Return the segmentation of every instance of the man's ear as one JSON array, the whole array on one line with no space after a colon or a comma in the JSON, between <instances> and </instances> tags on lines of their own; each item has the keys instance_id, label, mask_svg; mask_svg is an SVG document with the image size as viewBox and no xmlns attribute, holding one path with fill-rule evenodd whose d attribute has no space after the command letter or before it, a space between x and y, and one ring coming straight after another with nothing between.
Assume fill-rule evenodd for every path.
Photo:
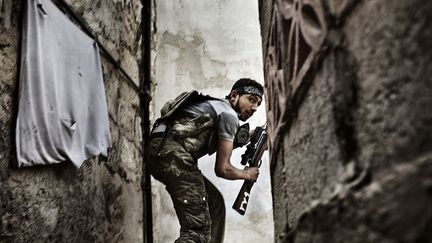
<instances>
[{"instance_id":1,"label":"man's ear","mask_svg":"<svg viewBox=\"0 0 432 243\"><path fill-rule=\"evenodd\" d=\"M230 97L230 101L234 102L236 99L238 95L238 92L236 90L232 90L229 96Z\"/></svg>"}]
</instances>

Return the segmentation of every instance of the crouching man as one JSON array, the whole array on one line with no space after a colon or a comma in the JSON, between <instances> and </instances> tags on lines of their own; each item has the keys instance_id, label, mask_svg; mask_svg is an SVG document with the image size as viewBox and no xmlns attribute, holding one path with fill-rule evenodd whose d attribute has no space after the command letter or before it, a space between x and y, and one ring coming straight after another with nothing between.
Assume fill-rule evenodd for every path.
<instances>
[{"instance_id":1,"label":"crouching man","mask_svg":"<svg viewBox=\"0 0 432 243\"><path fill-rule=\"evenodd\" d=\"M215 172L218 177L230 180L243 180L256 181L259 173L258 168L238 169L231 164L230 159L233 149L238 146L244 145L239 135L240 127L239 120L244 121L250 118L261 104L264 89L262 85L253 80L244 78L235 82L230 93L224 100L202 95L195 91L182 94L175 99L166 103L161 111L161 117L156 121L151 134L150 151L150 158L147 166L151 174L165 185L172 199L181 228L179 237L175 243L186 242L223 242L225 221L225 207L222 195L210 181L204 177L197 165L197 160L206 154L216 153Z\"/></svg>"}]
</instances>

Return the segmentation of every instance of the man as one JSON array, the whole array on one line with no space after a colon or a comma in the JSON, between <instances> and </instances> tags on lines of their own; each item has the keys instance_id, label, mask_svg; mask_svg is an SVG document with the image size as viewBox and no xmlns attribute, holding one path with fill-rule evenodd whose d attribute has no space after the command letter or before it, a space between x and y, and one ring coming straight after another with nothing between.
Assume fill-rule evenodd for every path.
<instances>
[{"instance_id":1,"label":"man","mask_svg":"<svg viewBox=\"0 0 432 243\"><path fill-rule=\"evenodd\" d=\"M244 78L235 82L229 95L224 99L216 99L211 97L195 95L192 99L190 93L179 96L173 102L169 102L161 109L162 117L156 121L151 137L150 159L148 166L150 173L158 180L165 184L173 202L175 210L181 226L180 235L176 242L223 242L225 219L225 209L223 197L211 182L203 176L197 165L197 160L204 155L216 152L215 172L217 176L230 180L243 180L256 181L259 173L258 168L248 168L241 170L233 166L230 161L231 154L238 141L236 137L239 127L239 120L245 121L252 116L261 103L264 90L262 85L253 80Z\"/></svg>"}]
</instances>

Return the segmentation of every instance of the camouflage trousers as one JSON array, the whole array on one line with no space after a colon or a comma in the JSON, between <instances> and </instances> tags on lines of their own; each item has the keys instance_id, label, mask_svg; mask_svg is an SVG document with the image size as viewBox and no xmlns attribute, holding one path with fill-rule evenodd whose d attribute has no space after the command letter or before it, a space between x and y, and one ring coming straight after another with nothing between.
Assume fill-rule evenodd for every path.
<instances>
[{"instance_id":1,"label":"camouflage trousers","mask_svg":"<svg viewBox=\"0 0 432 243\"><path fill-rule=\"evenodd\" d=\"M223 242L225 222L225 207L223 198L221 194L213 184L206 178L202 174L197 165L197 162L179 143L172 139L167 139L162 147L158 148L163 138L154 138L151 142L150 156L148 168L153 177L163 183L171 197L181 227L179 238L175 241L176 243L191 242L195 243L197 242L206 243L211 242L218 243Z\"/></svg>"}]
</instances>

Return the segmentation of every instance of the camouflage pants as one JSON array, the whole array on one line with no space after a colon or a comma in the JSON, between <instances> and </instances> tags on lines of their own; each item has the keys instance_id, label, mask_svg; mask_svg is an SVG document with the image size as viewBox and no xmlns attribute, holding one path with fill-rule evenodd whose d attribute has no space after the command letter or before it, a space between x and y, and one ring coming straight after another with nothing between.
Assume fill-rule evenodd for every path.
<instances>
[{"instance_id":1,"label":"camouflage pants","mask_svg":"<svg viewBox=\"0 0 432 243\"><path fill-rule=\"evenodd\" d=\"M151 141L151 151L148 167L151 174L158 180L165 184L166 188L170 195L181 227L179 238L175 241L176 243L191 242L200 242L204 243L213 242L218 243L223 242L225 222L225 207L223 197L213 184L206 178L202 174L198 167L196 162L188 152L178 143L174 140L170 139L166 140L163 147L159 150L159 145L162 139L156 138Z\"/></svg>"}]
</instances>

